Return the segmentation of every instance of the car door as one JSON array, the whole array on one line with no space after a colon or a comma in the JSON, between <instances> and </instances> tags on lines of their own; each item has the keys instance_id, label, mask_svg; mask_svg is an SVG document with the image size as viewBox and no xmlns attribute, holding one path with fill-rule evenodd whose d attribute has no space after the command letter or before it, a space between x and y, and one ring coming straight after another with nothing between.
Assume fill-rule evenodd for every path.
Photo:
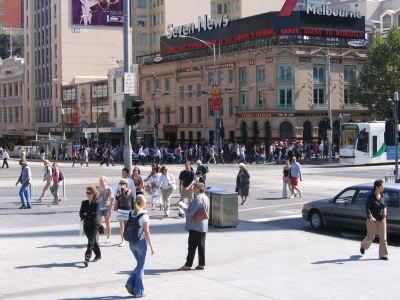
<instances>
[{"instance_id":1,"label":"car door","mask_svg":"<svg viewBox=\"0 0 400 300\"><path fill-rule=\"evenodd\" d=\"M365 231L367 218L366 209L366 204L369 196L372 191L369 189L357 189L355 196L353 199L353 201L346 206L346 210L347 220L345 226L360 230L364 229Z\"/></svg>"},{"instance_id":2,"label":"car door","mask_svg":"<svg viewBox=\"0 0 400 300\"><path fill-rule=\"evenodd\" d=\"M387 229L389 233L394 234L392 233L400 234L400 207L399 209L400 201L400 196L399 192L400 191L387 189L385 188L383 195L384 198L387 206Z\"/></svg>"},{"instance_id":3,"label":"car door","mask_svg":"<svg viewBox=\"0 0 400 300\"><path fill-rule=\"evenodd\" d=\"M345 222L348 217L346 213L346 206L353 201L356 191L356 189L349 188L351 189L346 189L341 192L336 196L333 199L326 208L323 213L326 221L329 225L337 225L342 226Z\"/></svg>"}]
</instances>

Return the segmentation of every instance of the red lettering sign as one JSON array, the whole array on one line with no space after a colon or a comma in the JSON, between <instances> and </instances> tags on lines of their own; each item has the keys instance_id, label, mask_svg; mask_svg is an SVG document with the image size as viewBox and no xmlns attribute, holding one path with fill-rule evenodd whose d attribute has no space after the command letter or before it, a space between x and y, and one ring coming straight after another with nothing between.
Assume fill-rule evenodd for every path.
<instances>
[{"instance_id":1,"label":"red lettering sign","mask_svg":"<svg viewBox=\"0 0 400 300\"><path fill-rule=\"evenodd\" d=\"M211 109L214 113L215 112L219 111L220 107L220 90L217 86L213 86L211 94Z\"/></svg>"}]
</instances>

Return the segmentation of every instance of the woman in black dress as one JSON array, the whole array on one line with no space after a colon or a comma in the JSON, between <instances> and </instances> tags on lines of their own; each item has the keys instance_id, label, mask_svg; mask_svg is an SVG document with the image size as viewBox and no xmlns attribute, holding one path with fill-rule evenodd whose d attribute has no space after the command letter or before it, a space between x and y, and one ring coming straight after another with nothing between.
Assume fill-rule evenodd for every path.
<instances>
[{"instance_id":1,"label":"woman in black dress","mask_svg":"<svg viewBox=\"0 0 400 300\"><path fill-rule=\"evenodd\" d=\"M85 257L84 266L87 267L93 251L95 253L95 257L93 261L94 262L98 261L101 257L101 253L98 242L98 231L99 227L98 216L98 202L97 204L98 193L95 187L89 185L86 189L87 200L82 201L82 202L79 214L81 219L83 222L83 229L86 236L88 240L87 249L85 253Z\"/></svg>"}]
</instances>

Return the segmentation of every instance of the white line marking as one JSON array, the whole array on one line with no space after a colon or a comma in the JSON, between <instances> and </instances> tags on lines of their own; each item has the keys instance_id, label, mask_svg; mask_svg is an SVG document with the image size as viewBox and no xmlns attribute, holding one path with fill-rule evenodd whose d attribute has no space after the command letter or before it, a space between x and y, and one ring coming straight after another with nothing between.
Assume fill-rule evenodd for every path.
<instances>
[{"instance_id":1,"label":"white line marking","mask_svg":"<svg viewBox=\"0 0 400 300\"><path fill-rule=\"evenodd\" d=\"M239 210L239 212L244 211L249 211L263 209L273 208L277 207L281 207L297 205L303 205L309 202L300 202L298 203L294 203L278 205L275 205L263 207L259 207L243 209Z\"/></svg>"},{"instance_id":2,"label":"white line marking","mask_svg":"<svg viewBox=\"0 0 400 300\"><path fill-rule=\"evenodd\" d=\"M256 219L248 220L251 222L267 222L279 220L293 219L298 218L303 216L301 215L287 215L289 216L284 216L274 217L266 218Z\"/></svg>"}]
</instances>

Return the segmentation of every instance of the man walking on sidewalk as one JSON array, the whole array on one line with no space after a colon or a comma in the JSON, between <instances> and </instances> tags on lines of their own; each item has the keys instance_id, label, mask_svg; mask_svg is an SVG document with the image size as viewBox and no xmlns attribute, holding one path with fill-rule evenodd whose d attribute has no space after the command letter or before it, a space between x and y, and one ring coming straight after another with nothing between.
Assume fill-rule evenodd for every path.
<instances>
[{"instance_id":1,"label":"man walking on sidewalk","mask_svg":"<svg viewBox=\"0 0 400 300\"><path fill-rule=\"evenodd\" d=\"M2 167L3 169L6 164L7 168L9 168L8 162L9 156L9 155L6 148L3 151L2 155L3 163Z\"/></svg>"},{"instance_id":2,"label":"man walking on sidewalk","mask_svg":"<svg viewBox=\"0 0 400 300\"><path fill-rule=\"evenodd\" d=\"M298 188L299 182L300 181L302 181L301 167L299 163L297 162L295 157L293 157L292 162L290 169L290 177L292 189L291 190L292 194L289 198L291 199L297 196L296 190L298 193L300 198L301 196L302 198L302 193L300 189Z\"/></svg>"},{"instance_id":3,"label":"man walking on sidewalk","mask_svg":"<svg viewBox=\"0 0 400 300\"><path fill-rule=\"evenodd\" d=\"M17 187L18 183L21 183L21 187L19 193L20 198L21 202L21 207L20 205L19 209L30 209L31 207L31 183L32 179L31 175L31 171L28 165L27 161L20 161L21 168L22 168L20 177L18 179L16 183Z\"/></svg>"},{"instance_id":4,"label":"man walking on sidewalk","mask_svg":"<svg viewBox=\"0 0 400 300\"><path fill-rule=\"evenodd\" d=\"M60 181L64 179L63 178L60 174L61 173L59 169L58 170L58 165L55 161L53 164L52 174L53 173L52 177L53 181L53 184L50 189L54 199L52 204L57 205L61 200L59 197L59 193L58 195Z\"/></svg>"}]
</instances>

